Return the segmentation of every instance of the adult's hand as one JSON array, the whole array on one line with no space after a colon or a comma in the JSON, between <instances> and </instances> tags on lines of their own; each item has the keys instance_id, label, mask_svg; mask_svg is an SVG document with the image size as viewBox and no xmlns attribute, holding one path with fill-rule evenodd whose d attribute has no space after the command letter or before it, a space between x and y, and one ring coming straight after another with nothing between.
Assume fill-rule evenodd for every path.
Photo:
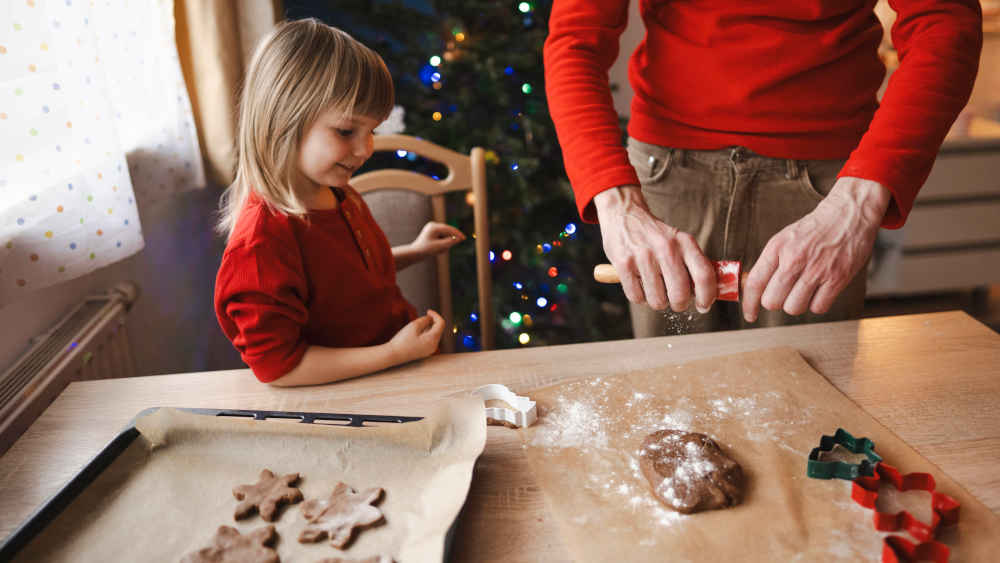
<instances>
[{"instance_id":1,"label":"adult's hand","mask_svg":"<svg viewBox=\"0 0 1000 563\"><path fill-rule=\"evenodd\" d=\"M831 191L812 212L781 230L770 239L749 274L743 289L742 309L746 322L756 322L760 306L772 311L782 309L790 315L800 315L809 310L817 314L827 313L837 296L866 263L871 254L877 232L891 199L889 190L877 182L853 177L839 178Z\"/></svg>"},{"instance_id":2,"label":"adult's hand","mask_svg":"<svg viewBox=\"0 0 1000 563\"><path fill-rule=\"evenodd\" d=\"M626 297L633 303L646 303L654 309L663 310L669 305L676 313L689 308L692 296L692 280L696 306L699 312L707 312L717 296L716 276L712 265L702 252L693 236L664 223L651 214L638 186L621 186L600 192L593 199L601 229L604 251L618 273Z\"/></svg>"}]
</instances>

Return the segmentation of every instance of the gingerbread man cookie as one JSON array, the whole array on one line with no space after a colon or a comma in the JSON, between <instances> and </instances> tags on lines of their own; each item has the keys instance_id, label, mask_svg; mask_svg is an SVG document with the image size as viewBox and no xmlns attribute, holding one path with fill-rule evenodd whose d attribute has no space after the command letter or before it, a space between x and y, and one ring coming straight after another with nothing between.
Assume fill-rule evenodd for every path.
<instances>
[{"instance_id":1,"label":"gingerbread man cookie","mask_svg":"<svg viewBox=\"0 0 1000 563\"><path fill-rule=\"evenodd\" d=\"M213 539L213 546L188 554L182 559L180 563L279 563L280 560L276 551L271 547L276 539L275 529L273 525L267 525L252 532L245 536L241 535L237 529L227 526L221 526Z\"/></svg>"},{"instance_id":2,"label":"gingerbread man cookie","mask_svg":"<svg viewBox=\"0 0 1000 563\"><path fill-rule=\"evenodd\" d=\"M302 510L308 523L298 539L303 543L317 542L329 536L331 545L339 549L347 545L351 540L354 528L367 526L382 521L383 515L379 509L370 505L379 500L383 492L383 488L371 488L359 493L340 481L327 500L311 499L302 504Z\"/></svg>"},{"instance_id":3,"label":"gingerbread man cookie","mask_svg":"<svg viewBox=\"0 0 1000 563\"><path fill-rule=\"evenodd\" d=\"M304 498L299 488L292 487L299 479L299 473L288 474L280 477L275 476L270 470L264 469L260 474L258 482L254 484L239 485L233 489L233 494L236 499L242 501L237 507L233 517L238 520L250 516L257 510L265 521L274 521L281 505L288 503L297 503Z\"/></svg>"}]
</instances>

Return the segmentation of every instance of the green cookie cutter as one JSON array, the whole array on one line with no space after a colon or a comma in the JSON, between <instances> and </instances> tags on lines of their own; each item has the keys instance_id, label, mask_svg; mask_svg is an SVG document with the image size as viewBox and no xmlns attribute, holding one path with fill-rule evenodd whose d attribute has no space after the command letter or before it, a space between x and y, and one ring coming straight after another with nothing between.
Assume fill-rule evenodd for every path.
<instances>
[{"instance_id":1,"label":"green cookie cutter","mask_svg":"<svg viewBox=\"0 0 1000 563\"><path fill-rule=\"evenodd\" d=\"M836 478L848 480L853 480L861 476L873 476L875 472L875 465L883 460L875 451L875 443L867 438L856 438L842 428L838 428L833 436L823 435L820 442L820 446L810 452L807 463L807 477L821 479L829 479ZM863 454L868 458L856 464L839 461L824 461L819 459L822 452L829 452L838 444L850 452L857 454Z\"/></svg>"}]
</instances>

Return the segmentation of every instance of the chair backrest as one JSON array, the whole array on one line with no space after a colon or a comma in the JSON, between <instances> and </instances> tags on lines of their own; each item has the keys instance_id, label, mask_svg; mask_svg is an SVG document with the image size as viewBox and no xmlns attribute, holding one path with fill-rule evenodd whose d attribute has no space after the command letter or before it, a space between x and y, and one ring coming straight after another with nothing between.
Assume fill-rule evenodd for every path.
<instances>
[{"instance_id":1,"label":"chair backrest","mask_svg":"<svg viewBox=\"0 0 1000 563\"><path fill-rule=\"evenodd\" d=\"M456 191L471 191L473 196L475 252L479 308L480 342L483 350L494 348L494 327L491 277L489 257L490 247L485 159L484 149L475 146L468 156L416 137L397 135L376 135L374 141L375 151L389 151L404 150L444 165L448 171L447 176L440 180L412 171L393 169L371 171L352 178L351 185L371 202L375 191L389 189L417 192L430 199L430 216L436 222L446 222L444 194ZM440 312L446 321L446 335L442 342L442 351L454 352L454 339L450 337L454 315L450 278L449 254L445 253L436 256L436 275ZM382 221L388 236L392 228L388 221ZM374 205L371 211L378 217Z\"/></svg>"}]
</instances>

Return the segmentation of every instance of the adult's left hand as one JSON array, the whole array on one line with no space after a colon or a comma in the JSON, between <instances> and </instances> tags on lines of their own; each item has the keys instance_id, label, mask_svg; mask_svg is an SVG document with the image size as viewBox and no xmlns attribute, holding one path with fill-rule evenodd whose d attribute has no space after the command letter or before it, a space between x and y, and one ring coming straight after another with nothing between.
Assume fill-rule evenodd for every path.
<instances>
[{"instance_id":1,"label":"adult's left hand","mask_svg":"<svg viewBox=\"0 0 1000 563\"><path fill-rule=\"evenodd\" d=\"M889 190L877 182L853 177L842 177L812 212L781 230L770 239L749 274L743 288L742 309L746 322L756 322L760 305L769 310L782 310L791 315L800 315L809 310L816 314L827 313L836 298L866 263L871 254L876 235L891 199Z\"/></svg>"}]
</instances>

